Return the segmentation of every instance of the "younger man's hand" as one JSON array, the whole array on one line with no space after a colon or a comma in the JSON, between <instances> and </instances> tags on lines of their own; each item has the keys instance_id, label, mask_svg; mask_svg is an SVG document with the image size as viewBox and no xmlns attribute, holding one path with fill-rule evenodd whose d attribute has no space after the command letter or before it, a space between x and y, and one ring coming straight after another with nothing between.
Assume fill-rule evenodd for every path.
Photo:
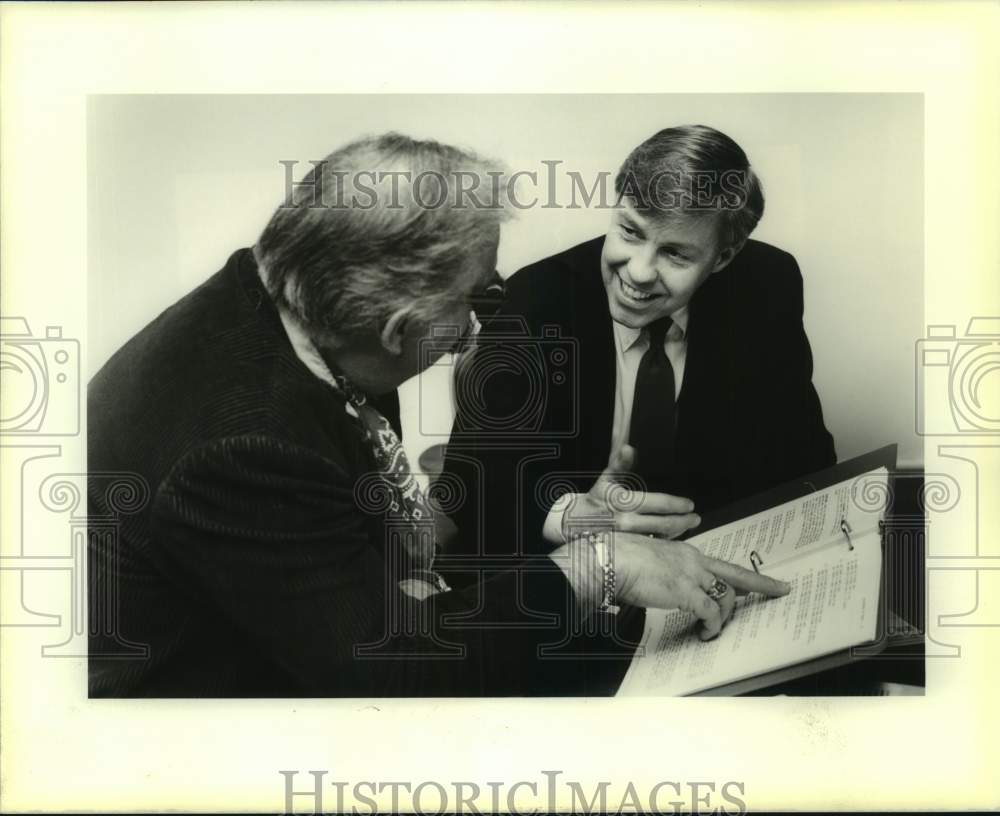
<instances>
[{"instance_id":1,"label":"younger man's hand","mask_svg":"<svg viewBox=\"0 0 1000 816\"><path fill-rule=\"evenodd\" d=\"M629 487L625 480L634 465L636 451L628 444L613 452L607 467L586 494L568 494L559 500L565 504L561 524L562 540L566 540L572 530L590 524L598 525L602 519L605 525L610 521L616 531L650 535L666 539L673 539L702 522L695 512L692 500L663 493L639 492Z\"/></svg>"}]
</instances>

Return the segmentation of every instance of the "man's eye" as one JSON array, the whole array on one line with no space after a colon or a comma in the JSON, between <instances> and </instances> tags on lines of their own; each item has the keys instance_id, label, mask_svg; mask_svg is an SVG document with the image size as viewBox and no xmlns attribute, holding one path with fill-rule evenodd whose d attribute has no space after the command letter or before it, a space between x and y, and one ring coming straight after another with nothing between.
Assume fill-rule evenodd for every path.
<instances>
[{"instance_id":1,"label":"man's eye","mask_svg":"<svg viewBox=\"0 0 1000 816\"><path fill-rule=\"evenodd\" d=\"M629 237L635 237L639 234L637 231L623 224L624 225L620 225L621 230Z\"/></svg>"}]
</instances>

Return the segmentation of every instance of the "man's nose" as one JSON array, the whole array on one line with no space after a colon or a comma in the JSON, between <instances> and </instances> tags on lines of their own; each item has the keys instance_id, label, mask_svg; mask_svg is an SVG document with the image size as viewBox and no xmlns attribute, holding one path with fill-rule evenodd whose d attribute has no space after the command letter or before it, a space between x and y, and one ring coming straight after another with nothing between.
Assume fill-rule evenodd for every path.
<instances>
[{"instance_id":1,"label":"man's nose","mask_svg":"<svg viewBox=\"0 0 1000 816\"><path fill-rule=\"evenodd\" d=\"M634 253L630 258L627 265L627 269L630 280L637 285L648 285L652 283L656 280L657 276L655 261L655 257L651 252L641 250Z\"/></svg>"}]
</instances>

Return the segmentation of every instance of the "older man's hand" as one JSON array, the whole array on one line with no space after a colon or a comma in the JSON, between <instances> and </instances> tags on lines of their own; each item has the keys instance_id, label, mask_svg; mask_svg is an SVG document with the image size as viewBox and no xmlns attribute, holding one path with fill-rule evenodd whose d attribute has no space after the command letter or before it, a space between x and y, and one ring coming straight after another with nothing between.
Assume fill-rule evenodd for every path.
<instances>
[{"instance_id":1,"label":"older man's hand","mask_svg":"<svg viewBox=\"0 0 1000 816\"><path fill-rule=\"evenodd\" d=\"M706 555L687 543L617 532L603 534L613 555L615 583L615 602L646 608L680 609L693 613L701 622L700 637L705 640L716 637L733 612L738 595L755 592L771 597L783 596L791 590L789 584ZM592 610L602 602L604 574L594 546L585 535L554 551L550 556L563 570L583 604Z\"/></svg>"},{"instance_id":2,"label":"older man's hand","mask_svg":"<svg viewBox=\"0 0 1000 816\"><path fill-rule=\"evenodd\" d=\"M635 451L630 445L624 445L612 454L608 465L586 494L566 494L557 502L556 511L562 511L558 537L553 532L551 523L546 525L546 538L567 542L575 530L602 522L611 524L615 531L651 535L666 539L673 539L690 529L698 526L701 521L690 499L662 493L644 492L635 488L635 478L631 473L635 458Z\"/></svg>"},{"instance_id":3,"label":"older man's hand","mask_svg":"<svg viewBox=\"0 0 1000 816\"><path fill-rule=\"evenodd\" d=\"M736 596L755 592L771 597L785 596L791 589L790 585L770 577L703 554L692 545L676 541L666 542L615 534L614 551L618 599L633 606L663 608L680 608L695 614L703 624L699 635L704 640L715 637L734 611ZM714 583L725 591L717 599L709 594Z\"/></svg>"}]
</instances>

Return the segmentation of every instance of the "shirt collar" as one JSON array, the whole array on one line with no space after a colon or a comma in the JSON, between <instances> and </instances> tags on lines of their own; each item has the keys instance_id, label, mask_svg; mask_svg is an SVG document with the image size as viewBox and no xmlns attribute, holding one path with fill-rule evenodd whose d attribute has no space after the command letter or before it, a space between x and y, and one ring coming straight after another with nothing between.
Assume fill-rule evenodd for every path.
<instances>
[{"instance_id":1,"label":"shirt collar","mask_svg":"<svg viewBox=\"0 0 1000 816\"><path fill-rule=\"evenodd\" d=\"M613 320L613 325L616 341L620 350L624 352L633 347L644 335L644 330L629 327ZM688 322L688 306L685 305L670 315L674 323L668 336L675 336L675 328L680 331L680 336L682 340L686 334Z\"/></svg>"},{"instance_id":2,"label":"shirt collar","mask_svg":"<svg viewBox=\"0 0 1000 816\"><path fill-rule=\"evenodd\" d=\"M339 387L329 368L303 326L299 320L284 307L278 306L278 312L286 334L297 357L316 377L339 390ZM258 273L266 288L267 276L262 265L258 265Z\"/></svg>"}]
</instances>

